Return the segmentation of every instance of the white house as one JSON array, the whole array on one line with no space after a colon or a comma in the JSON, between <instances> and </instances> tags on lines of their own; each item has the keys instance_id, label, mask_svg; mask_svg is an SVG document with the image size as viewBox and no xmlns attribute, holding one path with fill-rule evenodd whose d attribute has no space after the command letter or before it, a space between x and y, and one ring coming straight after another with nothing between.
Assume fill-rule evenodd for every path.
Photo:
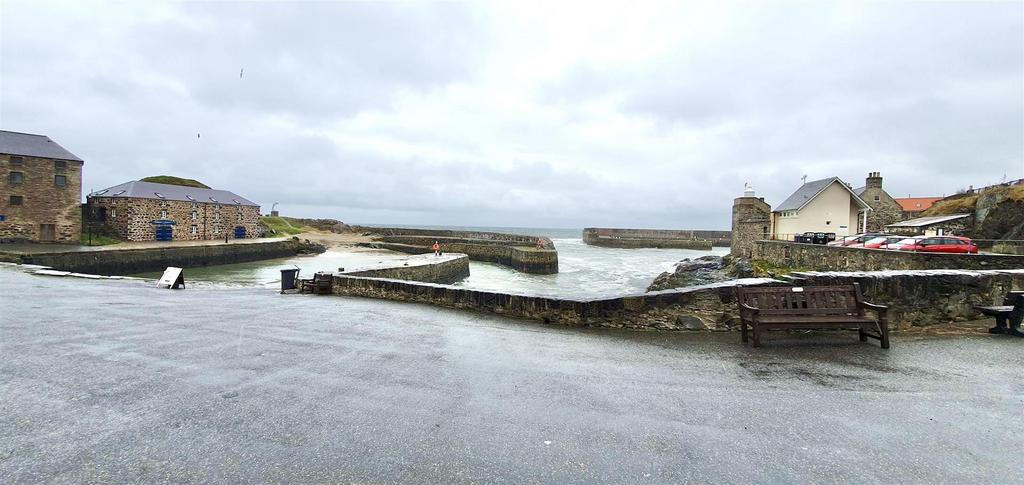
<instances>
[{"instance_id":1,"label":"white house","mask_svg":"<svg viewBox=\"0 0 1024 485\"><path fill-rule=\"evenodd\" d=\"M772 213L773 234L776 239L792 240L794 235L810 232L818 232L835 233L838 238L864 231L866 227L868 212L872 209L850 186L837 177L831 177L805 183L784 201L775 208Z\"/></svg>"}]
</instances>

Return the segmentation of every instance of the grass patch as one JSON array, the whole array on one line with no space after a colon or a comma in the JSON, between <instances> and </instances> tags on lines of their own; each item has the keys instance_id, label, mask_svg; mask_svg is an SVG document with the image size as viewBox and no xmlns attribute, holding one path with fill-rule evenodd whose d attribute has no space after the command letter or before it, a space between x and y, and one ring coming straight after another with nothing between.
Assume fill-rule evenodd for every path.
<instances>
[{"instance_id":1,"label":"grass patch","mask_svg":"<svg viewBox=\"0 0 1024 485\"><path fill-rule=\"evenodd\" d=\"M795 272L811 271L811 268L798 267L776 266L764 260L753 260L751 263L753 268L755 277L780 277Z\"/></svg>"},{"instance_id":2,"label":"grass patch","mask_svg":"<svg viewBox=\"0 0 1024 485\"><path fill-rule=\"evenodd\" d=\"M260 219L261 223L269 229L267 236L272 237L290 236L313 230L310 227L299 224L294 224L286 218L282 217L262 216Z\"/></svg>"},{"instance_id":3,"label":"grass patch","mask_svg":"<svg viewBox=\"0 0 1024 485\"><path fill-rule=\"evenodd\" d=\"M153 176L140 179L140 181L147 182L164 184L182 186L199 188L210 189L210 187L196 180L164 175Z\"/></svg>"},{"instance_id":4,"label":"grass patch","mask_svg":"<svg viewBox=\"0 0 1024 485\"><path fill-rule=\"evenodd\" d=\"M122 241L118 239L98 234L92 234L91 241L88 233L81 233L80 240L81 245L90 246L101 246L117 244L121 243Z\"/></svg>"}]
</instances>

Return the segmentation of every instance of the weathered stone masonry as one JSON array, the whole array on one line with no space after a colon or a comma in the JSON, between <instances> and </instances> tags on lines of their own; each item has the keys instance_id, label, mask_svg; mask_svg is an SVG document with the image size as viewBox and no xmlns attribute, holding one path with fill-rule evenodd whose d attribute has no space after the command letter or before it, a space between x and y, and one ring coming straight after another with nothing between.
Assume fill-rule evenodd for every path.
<instances>
[{"instance_id":1,"label":"weathered stone masonry","mask_svg":"<svg viewBox=\"0 0 1024 485\"><path fill-rule=\"evenodd\" d=\"M92 217L101 222L101 227L124 240L135 241L151 241L155 239L155 226L153 220L167 219L177 222L173 227L173 240L198 240L234 238L235 227L241 226L246 228L246 238L259 237L259 207L227 203L197 202L120 197L93 196L88 199Z\"/></svg>"},{"instance_id":2,"label":"weathered stone masonry","mask_svg":"<svg viewBox=\"0 0 1024 485\"><path fill-rule=\"evenodd\" d=\"M583 242L590 245L619 248L665 248L709 250L714 246L729 247L732 235L730 231L692 230L619 229L609 228L585 228L582 233Z\"/></svg>"},{"instance_id":3,"label":"weathered stone masonry","mask_svg":"<svg viewBox=\"0 0 1024 485\"><path fill-rule=\"evenodd\" d=\"M62 160L40 157L0 154L0 214L6 219L0 222L0 241L39 241L78 244L81 232L81 212L80 208L82 189L81 181L83 162L74 160ZM44 227L48 233L52 225L52 241L45 241L50 235L43 232ZM59 175L66 184L60 187L56 180ZM12 196L21 204L12 203Z\"/></svg>"},{"instance_id":4,"label":"weathered stone masonry","mask_svg":"<svg viewBox=\"0 0 1024 485\"><path fill-rule=\"evenodd\" d=\"M891 270L947 269L1015 269L1024 268L1024 256L1008 255L927 253L889 250L842 247L775 241L755 241L752 259L764 262L771 266L778 267L826 271L868 271Z\"/></svg>"},{"instance_id":5,"label":"weathered stone masonry","mask_svg":"<svg viewBox=\"0 0 1024 485\"><path fill-rule=\"evenodd\" d=\"M374 242L359 244L363 246L385 249L412 254L432 253L431 247L435 240L440 243L444 252L454 252L467 254L471 260L498 263L526 273L543 274L553 274L558 272L558 254L550 238L524 235L485 232L417 229L356 227L355 229L375 233ZM542 247L537 247L538 239Z\"/></svg>"}]
</instances>

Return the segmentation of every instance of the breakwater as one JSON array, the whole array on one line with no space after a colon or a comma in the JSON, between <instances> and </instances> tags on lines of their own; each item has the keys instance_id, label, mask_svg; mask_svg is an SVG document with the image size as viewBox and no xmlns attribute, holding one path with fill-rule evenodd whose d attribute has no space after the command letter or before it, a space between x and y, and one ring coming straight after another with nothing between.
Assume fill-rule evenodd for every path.
<instances>
[{"instance_id":1,"label":"breakwater","mask_svg":"<svg viewBox=\"0 0 1024 485\"><path fill-rule=\"evenodd\" d=\"M471 260L498 263L510 267L518 271L536 274L553 274L558 272L558 254L553 242L547 237L486 232L396 228L355 227L355 230L370 233L373 237L373 242L359 244L360 246L391 250L412 254L432 253L432 245L436 241L441 244L443 253L454 252L466 254Z\"/></svg>"},{"instance_id":2,"label":"breakwater","mask_svg":"<svg viewBox=\"0 0 1024 485\"><path fill-rule=\"evenodd\" d=\"M469 259L467 255L455 253L447 253L441 256L430 254L409 257L402 260L379 264L375 266L351 269L336 273L345 276L382 278L435 283L451 283L462 280L470 275Z\"/></svg>"},{"instance_id":3,"label":"breakwater","mask_svg":"<svg viewBox=\"0 0 1024 485\"><path fill-rule=\"evenodd\" d=\"M0 260L15 263L47 266L58 270L103 275L124 275L163 270L170 265L185 268L256 261L294 256L300 252L323 252L323 246L304 243L294 239L281 241L217 244L119 249L74 250L32 253L28 252L9 253L0 251Z\"/></svg>"},{"instance_id":4,"label":"breakwater","mask_svg":"<svg viewBox=\"0 0 1024 485\"><path fill-rule=\"evenodd\" d=\"M729 247L731 240L731 231L685 230L622 229L604 228L585 228L582 233L582 238L585 243L597 246L619 248L667 248L705 250L709 250L713 247Z\"/></svg>"},{"instance_id":5,"label":"breakwater","mask_svg":"<svg viewBox=\"0 0 1024 485\"><path fill-rule=\"evenodd\" d=\"M1024 256L997 254L964 254L932 253L830 246L779 241L761 240L754 243L752 259L773 267L823 271L871 271L894 270L957 269L975 270L996 269L1013 269L1024 268Z\"/></svg>"}]
</instances>

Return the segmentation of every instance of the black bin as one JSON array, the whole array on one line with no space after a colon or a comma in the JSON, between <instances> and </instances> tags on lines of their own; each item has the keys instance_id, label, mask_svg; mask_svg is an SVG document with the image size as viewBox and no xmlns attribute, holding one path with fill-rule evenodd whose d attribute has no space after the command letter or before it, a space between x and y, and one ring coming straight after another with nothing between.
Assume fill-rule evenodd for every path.
<instances>
[{"instance_id":1,"label":"black bin","mask_svg":"<svg viewBox=\"0 0 1024 485\"><path fill-rule=\"evenodd\" d=\"M282 291L296 288L296 281L299 270L298 268L294 268L290 269L281 269L281 289Z\"/></svg>"}]
</instances>

